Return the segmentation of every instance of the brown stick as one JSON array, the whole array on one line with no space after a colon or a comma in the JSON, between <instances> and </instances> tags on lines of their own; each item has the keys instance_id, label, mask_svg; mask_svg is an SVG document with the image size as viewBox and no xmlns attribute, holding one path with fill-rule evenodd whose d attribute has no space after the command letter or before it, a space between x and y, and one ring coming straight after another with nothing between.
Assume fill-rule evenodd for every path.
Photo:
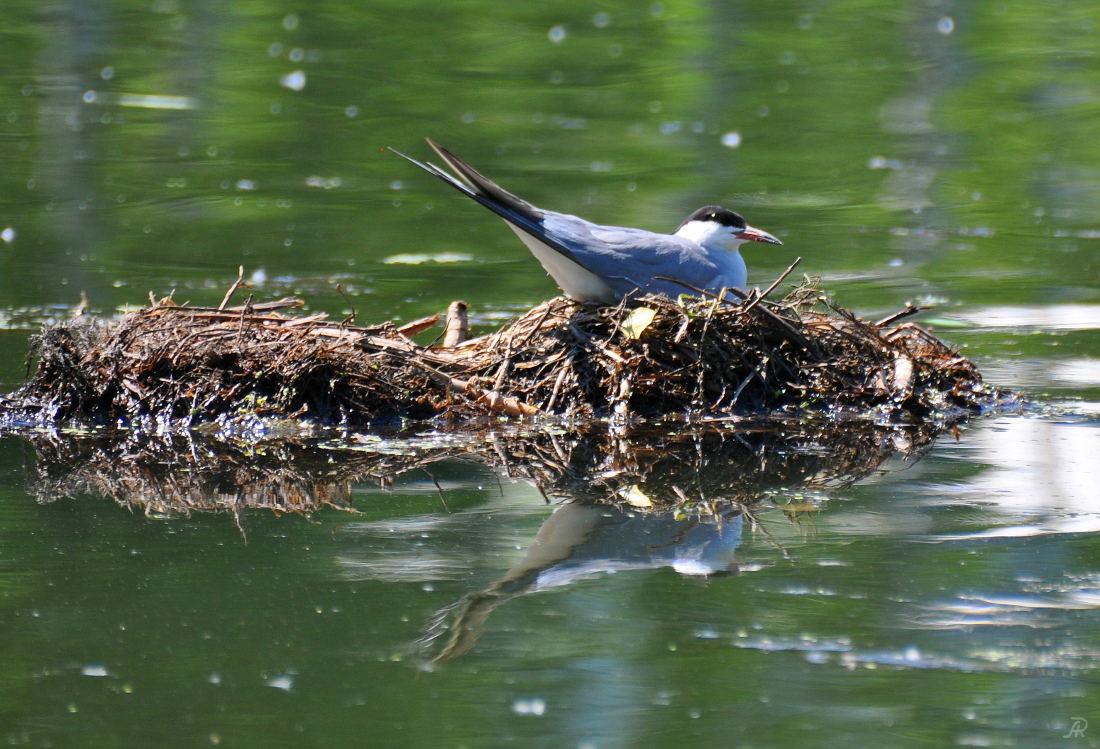
<instances>
[{"instance_id":1,"label":"brown stick","mask_svg":"<svg viewBox=\"0 0 1100 749\"><path fill-rule=\"evenodd\" d=\"M431 328L439 322L440 315L437 313L430 316L411 321L402 325L397 328L397 332L407 337L410 337Z\"/></svg>"},{"instance_id":2,"label":"brown stick","mask_svg":"<svg viewBox=\"0 0 1100 749\"><path fill-rule=\"evenodd\" d=\"M220 310L224 310L232 297L241 286L243 283L243 265L238 267L238 277L230 287L223 298L218 308Z\"/></svg>"},{"instance_id":3,"label":"brown stick","mask_svg":"<svg viewBox=\"0 0 1100 749\"><path fill-rule=\"evenodd\" d=\"M793 271L802 261L802 257L797 257L779 277L763 292L755 299L750 302L742 311L742 314L746 314L758 304L780 285Z\"/></svg>"},{"instance_id":4,"label":"brown stick","mask_svg":"<svg viewBox=\"0 0 1100 749\"><path fill-rule=\"evenodd\" d=\"M242 311L250 311L257 312L291 308L299 308L304 306L304 301L296 297L288 297L280 300L227 307L186 306L173 304L160 306L156 302L151 308L142 311L172 312L186 314L196 312L225 313L238 313ZM236 319L236 315L232 314L233 319Z\"/></svg>"},{"instance_id":5,"label":"brown stick","mask_svg":"<svg viewBox=\"0 0 1100 749\"><path fill-rule=\"evenodd\" d=\"M883 327L896 321L915 314L921 311L932 309L930 306L917 306L907 305L905 309L890 315L874 323L874 327Z\"/></svg>"},{"instance_id":6,"label":"brown stick","mask_svg":"<svg viewBox=\"0 0 1100 749\"><path fill-rule=\"evenodd\" d=\"M446 317L446 329L443 342L443 348L453 348L466 341L469 336L468 306L466 302L459 300L454 300L448 307Z\"/></svg>"},{"instance_id":7,"label":"brown stick","mask_svg":"<svg viewBox=\"0 0 1100 749\"><path fill-rule=\"evenodd\" d=\"M254 312L267 311L290 308L299 308L304 306L304 301L299 298L293 297L288 297L283 299L268 302L256 303L250 303L243 305L228 307L226 311L244 311L249 310Z\"/></svg>"},{"instance_id":8,"label":"brown stick","mask_svg":"<svg viewBox=\"0 0 1100 749\"><path fill-rule=\"evenodd\" d=\"M294 327L321 321L327 318L327 313L318 313L305 317L286 317L278 315L265 315L247 314L242 310L208 311L195 308L170 308L183 310L187 313L186 316L194 320L203 320L237 322L243 318L245 321L259 324L266 323L274 323L281 327Z\"/></svg>"}]
</instances>

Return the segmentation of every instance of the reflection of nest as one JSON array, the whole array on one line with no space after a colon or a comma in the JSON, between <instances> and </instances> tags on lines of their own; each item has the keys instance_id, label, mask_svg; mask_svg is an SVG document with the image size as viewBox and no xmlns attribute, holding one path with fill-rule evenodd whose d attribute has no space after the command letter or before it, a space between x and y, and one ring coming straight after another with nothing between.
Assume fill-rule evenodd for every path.
<instances>
[{"instance_id":1,"label":"reflection of nest","mask_svg":"<svg viewBox=\"0 0 1100 749\"><path fill-rule=\"evenodd\" d=\"M620 438L598 429L587 435L517 434L468 435L460 442L377 439L377 448L352 442L282 441L243 446L201 438L168 438L50 437L31 434L39 458L31 492L41 500L95 493L150 513L241 511L247 509L305 512L326 508L350 508L351 485L362 481L387 482L399 474L458 456L489 464L512 476L530 480L548 495L604 502L628 502L636 506L683 507L710 514L725 500L746 502L777 489L800 487L818 488L847 483L869 474L894 452L910 453L929 445L935 433L931 428L874 426L868 423L803 423L765 429L715 427L677 434L646 430Z\"/></svg>"},{"instance_id":2,"label":"reflection of nest","mask_svg":"<svg viewBox=\"0 0 1100 749\"><path fill-rule=\"evenodd\" d=\"M558 584L626 564L645 567L647 553L666 566L679 545L708 534L717 538L743 514L755 523L753 508L769 493L790 489L841 486L874 472L895 452L918 456L936 437L935 427L888 427L865 423L801 422L767 427L719 426L675 433L647 430L619 436L600 428L588 434L552 435L545 432L468 435L468 442L448 442L436 434L419 443L415 438L317 442L286 440L241 446L211 439L172 437L159 440L131 432L118 437L28 434L37 451L37 464L30 491L42 501L90 493L108 496L123 506L156 515L198 512L227 512L236 516L250 508L303 514L326 509L352 510L352 485L364 481L388 483L399 474L455 457L482 461L512 476L531 480L546 494L571 499L549 517L523 559L492 583L434 614L416 648L439 662L459 657L474 647L492 612L510 599L539 589L542 573L555 570ZM635 536L612 537L621 547L591 547L601 525L616 523L615 515L630 518ZM736 572L728 543L730 560L725 570L708 570L705 575ZM639 527L638 519L655 521Z\"/></svg>"},{"instance_id":3,"label":"reflection of nest","mask_svg":"<svg viewBox=\"0 0 1100 749\"><path fill-rule=\"evenodd\" d=\"M75 497L89 493L112 498L121 505L157 515L196 512L238 512L248 509L265 509L280 512L307 513L326 508L351 509L351 485L368 480L385 482L398 473L447 457L446 449L431 456L343 453L334 462L332 452L295 441L249 446L175 438L136 441L101 437L48 438L36 435L33 439L37 452L36 476L31 480L31 492L41 501L52 501L59 497Z\"/></svg>"},{"instance_id":4,"label":"reflection of nest","mask_svg":"<svg viewBox=\"0 0 1100 749\"><path fill-rule=\"evenodd\" d=\"M863 423L820 422L733 428L710 428L672 434L658 430L635 431L625 440L597 432L584 439L565 439L547 435L511 445L509 454L497 451L487 453L488 461L534 481L546 494L602 502L626 502L657 507L711 506L724 500L750 501L778 489L799 487L817 489L848 485L874 472L887 458L899 453L906 456L920 455L932 442L939 430L931 427L886 427Z\"/></svg>"},{"instance_id":5,"label":"reflection of nest","mask_svg":"<svg viewBox=\"0 0 1100 749\"><path fill-rule=\"evenodd\" d=\"M745 301L649 297L615 307L591 307L560 298L542 304L499 332L447 348L420 347L389 323L365 328L326 322L323 315L291 317L279 311L301 303L294 300L222 309L186 307L165 299L112 323L76 322L45 329L35 342L40 364L33 378L4 405L36 421L137 422L154 419L171 426L244 417L307 418L324 423L360 424L395 417L557 414L568 417L615 416L619 418L768 412L878 409L882 415L912 420L956 408L976 409L994 397L971 363L926 330L896 322L904 313L872 325L825 300L811 284L804 284L776 303L753 291Z\"/></svg>"}]
</instances>

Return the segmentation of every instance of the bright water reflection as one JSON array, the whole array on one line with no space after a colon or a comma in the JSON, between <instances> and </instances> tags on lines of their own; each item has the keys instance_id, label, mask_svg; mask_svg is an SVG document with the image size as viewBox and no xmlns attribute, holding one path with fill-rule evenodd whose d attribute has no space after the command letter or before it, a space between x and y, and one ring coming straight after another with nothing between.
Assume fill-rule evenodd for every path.
<instances>
[{"instance_id":1,"label":"bright water reflection","mask_svg":"<svg viewBox=\"0 0 1100 749\"><path fill-rule=\"evenodd\" d=\"M1100 591L1088 467L1081 471L1077 449L1100 436L1100 422L1013 416L981 421L917 459L892 458L878 474L851 487L765 489L763 504L733 505L720 517L665 513L645 503L661 490L627 477L617 505L547 502L534 487L463 459L411 470L390 487L356 484L351 497L360 514L321 510L313 523L247 513L238 527L227 516L130 515L94 497L36 505L14 496L2 505L8 548L18 548L23 570L5 570L11 685L21 684L21 714L50 726L37 729L21 717L8 737L31 744L81 735L110 711L126 706L128 720L113 723L114 736L162 742L165 712L184 702L190 739L263 741L295 731L337 742L366 729L392 737L447 737L476 743L487 729L528 741L549 730L569 741L619 745L717 741L723 733L770 742L808 741L825 728L871 740L885 730L905 741L1043 744L1096 703L1092 683L1100 647ZM1065 477L1062 494L1049 494L1049 477ZM1031 448L1026 464L1005 450ZM804 459L819 460L822 450L807 448ZM85 560L79 574L68 559Z\"/></svg>"}]
</instances>

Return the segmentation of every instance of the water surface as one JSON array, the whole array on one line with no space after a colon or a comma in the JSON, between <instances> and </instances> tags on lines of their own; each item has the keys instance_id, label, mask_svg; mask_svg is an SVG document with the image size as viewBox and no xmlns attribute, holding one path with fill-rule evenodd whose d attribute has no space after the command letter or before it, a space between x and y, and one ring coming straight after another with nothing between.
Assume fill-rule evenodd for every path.
<instances>
[{"instance_id":1,"label":"water surface","mask_svg":"<svg viewBox=\"0 0 1100 749\"><path fill-rule=\"evenodd\" d=\"M913 301L937 306L923 318L975 359L992 383L1028 393L1034 403L1020 412L980 418L907 457L904 430L890 438L901 451L854 485L778 487L743 513L699 523L628 504L593 511L461 456L399 475L391 486L363 477L349 482L338 503L312 512L171 512L107 499L102 483L43 485L39 449L19 435L0 439L0 734L10 745L362 745L682 746L689 745L1093 746L1100 744L1097 450L1100 446L1100 162L1097 5L1080 1L1050 7L1004 2L896 4L865 1L783 7L764 2L553 3L529 7L470 2L442 7L388 2L241 5L103 2L7 2L0 62L0 384L6 392L23 378L27 338L43 323L66 318L85 294L89 312L105 316L155 295L216 305L242 265L258 299L301 294L313 309L370 320L419 318L463 297L486 330L555 293L552 283L499 221L383 149L389 145L422 157L431 135L532 203L606 222L668 231L700 204L725 203L785 241L747 254L752 284L767 285L797 256L841 303L871 317ZM338 434L329 438L338 467L372 445ZM477 635L450 646L448 624L465 611ZM264 467L263 448L239 465Z\"/></svg>"}]
</instances>

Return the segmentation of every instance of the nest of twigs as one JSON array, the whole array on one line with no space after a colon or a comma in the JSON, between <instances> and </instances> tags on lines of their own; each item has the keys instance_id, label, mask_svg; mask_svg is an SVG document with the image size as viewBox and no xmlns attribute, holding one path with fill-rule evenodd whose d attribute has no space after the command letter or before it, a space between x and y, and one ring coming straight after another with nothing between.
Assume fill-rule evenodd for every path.
<instances>
[{"instance_id":1,"label":"nest of twigs","mask_svg":"<svg viewBox=\"0 0 1100 749\"><path fill-rule=\"evenodd\" d=\"M974 364L927 330L901 321L913 308L877 322L864 321L825 298L811 281L803 282L778 302L767 298L779 282L764 292L753 291L745 299L642 297L615 307L594 307L559 297L545 302L498 332L448 347L420 346L391 323L365 327L327 321L324 317L286 314L299 300L216 308L179 306L167 298L109 323L79 320L45 329L35 340L38 368L28 383L8 398L7 408L31 420L130 423L153 419L180 426L244 416L305 419L322 423L362 425L381 419L447 417L463 419L485 415L644 418L707 418L792 411L869 412L903 420L984 407L1000 394L984 386Z\"/></svg>"}]
</instances>

